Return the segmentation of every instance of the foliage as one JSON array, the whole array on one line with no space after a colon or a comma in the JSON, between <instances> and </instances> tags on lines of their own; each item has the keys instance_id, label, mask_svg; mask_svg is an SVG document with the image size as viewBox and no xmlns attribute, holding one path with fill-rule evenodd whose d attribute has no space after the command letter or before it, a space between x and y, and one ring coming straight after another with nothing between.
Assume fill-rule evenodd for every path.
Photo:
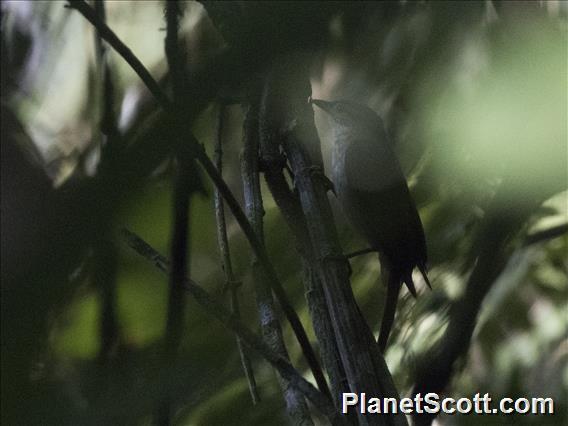
<instances>
[{"instance_id":1,"label":"foliage","mask_svg":"<svg viewBox=\"0 0 568 426\"><path fill-rule=\"evenodd\" d=\"M312 96L327 99L350 99L369 105L383 117L417 203L427 236L432 293L423 284L415 301L404 290L386 359L401 395L411 392L421 361L448 328L449 306L462 295L482 249L498 237L500 229L514 228L504 238L505 264L485 297L469 350L446 392L457 397L489 392L492 397L538 396L555 398L557 414L552 418L530 416L483 418L484 424L560 424L566 420L568 379L566 328L568 312L567 234L529 244L529 237L567 222L567 35L565 3L461 2L352 3L348 2L186 2L181 26L182 48L195 86L188 91L193 133L208 152L213 154L219 104L243 97L276 58L300 51L312 56ZM43 2L5 1L2 5L2 355L2 372L33 366L34 389L16 385L20 372L2 379L2 406L19 403L17 395L6 396L5 388L32 393L23 408L30 423L147 424L162 393L175 388L178 424L284 424L284 404L273 369L258 356L250 353L263 402L253 408L232 334L205 314L189 297L179 362L164 374L158 366L167 313L167 280L122 242L117 232L122 226L135 231L160 252L168 255L172 220L172 179L175 163L166 149L171 131L154 101L125 62L112 51L108 51L115 88L114 102L121 142L135 154L106 182L97 181L104 154L99 131L102 99L93 27L62 1ZM162 2L107 2L107 22L166 88ZM217 246L211 184L203 177L204 192L192 194L190 229L191 277L221 300L228 302ZM301 281L300 259L293 236L263 182L264 228L267 251L311 339L315 340ZM94 241L107 232L116 245L116 312L120 336L109 365L100 362L103 297L95 279ZM385 293L376 256L366 255L351 260L353 292L373 331L377 331ZM243 283L239 290L242 320L256 330L257 317L248 244L233 218L227 219L234 274ZM240 200L242 195L239 160L244 112L239 105L225 106L223 177ZM364 248L330 195L344 253ZM312 380L289 324L283 321L283 333L292 364ZM324 116L315 115L326 165L329 157L329 128ZM440 424L478 424L476 417L440 416ZM15 362L7 354L11 345L20 345L30 357ZM9 143L25 149L26 157L10 151Z\"/></svg>"}]
</instances>

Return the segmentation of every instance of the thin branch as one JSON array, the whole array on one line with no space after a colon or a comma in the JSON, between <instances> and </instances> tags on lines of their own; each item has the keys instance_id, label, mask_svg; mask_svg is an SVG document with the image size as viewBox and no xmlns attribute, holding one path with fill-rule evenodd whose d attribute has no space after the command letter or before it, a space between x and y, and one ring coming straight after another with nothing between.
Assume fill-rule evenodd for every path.
<instances>
[{"instance_id":1,"label":"thin branch","mask_svg":"<svg viewBox=\"0 0 568 426\"><path fill-rule=\"evenodd\" d=\"M223 306L193 280L185 278L184 289L194 297L196 302L210 315L218 320L228 329L238 335L247 346L268 361L279 373L285 379L293 386L300 390L324 415L328 417L333 425L345 425L344 418L335 409L328 398L302 377L289 362L274 352L256 335L245 326L241 321L237 319ZM122 235L129 246L163 272L169 274L170 268L169 261L138 236L126 229L122 229Z\"/></svg>"},{"instance_id":2,"label":"thin branch","mask_svg":"<svg viewBox=\"0 0 568 426\"><path fill-rule=\"evenodd\" d=\"M264 245L263 220L264 212L259 177L259 169L258 158L259 154L258 127L258 105L253 100L246 113L243 128L243 149L241 157L241 173L246 214L260 242ZM252 274L261 329L264 341L277 353L285 359L290 359L285 345L279 319L275 309L271 288L261 267L254 255L252 261ZM289 386L287 382L281 380L280 383L286 404L286 410L293 424L304 425L313 425L305 400L298 390ZM328 386L323 375L316 378L320 389L324 389Z\"/></svg>"},{"instance_id":3,"label":"thin branch","mask_svg":"<svg viewBox=\"0 0 568 426\"><path fill-rule=\"evenodd\" d=\"M174 180L173 201L173 221L170 248L172 263L169 280L169 290L167 316L164 345L164 369L176 363L180 345L183 335L184 313L185 308L184 281L189 272L190 256L188 244L189 236L189 212L194 182L192 182L192 171L195 166L193 158L189 155L183 146L184 141L181 135L174 134L175 157L177 161ZM184 118L182 101L180 97L184 86L184 68L180 57L178 45L179 18L182 13L177 0L167 0L165 9L166 25L165 51L170 73L173 97L173 104L172 117L175 127L181 129ZM169 425L172 421L172 395L165 395L157 413L159 424Z\"/></svg>"},{"instance_id":4,"label":"thin branch","mask_svg":"<svg viewBox=\"0 0 568 426\"><path fill-rule=\"evenodd\" d=\"M264 248L259 242L253 229L236 199L208 156L205 151L188 129L184 129L188 139L189 149L202 166L222 195L258 258L266 273L275 295L295 334L310 367L315 377L322 376L321 369L301 321L291 305L273 266ZM92 13L92 9L82 0L70 1L69 6L76 9L98 29L101 29L101 35L125 60L135 70L149 89L161 106L167 112L172 112L172 107L170 101L137 58L126 47L111 30Z\"/></svg>"},{"instance_id":5,"label":"thin branch","mask_svg":"<svg viewBox=\"0 0 568 426\"><path fill-rule=\"evenodd\" d=\"M363 255L371 253L375 253L378 251L375 249L371 248L367 248L365 249L357 250L357 251L349 253L346 256L347 259L349 259Z\"/></svg>"},{"instance_id":6,"label":"thin branch","mask_svg":"<svg viewBox=\"0 0 568 426\"><path fill-rule=\"evenodd\" d=\"M217 232L217 239L221 257L222 265L226 281L226 285L229 289L231 297L231 310L234 318L240 319L240 313L238 295L238 285L233 272L226 226L223 198L216 188L214 191L214 202ZM241 361L242 368L248 383L250 393L253 404L260 402L260 398L250 359L246 354L243 348L242 339L236 334L236 342ZM224 105L220 105L218 116L215 164L220 174L222 174L222 160L223 156L222 137L225 109Z\"/></svg>"},{"instance_id":7,"label":"thin branch","mask_svg":"<svg viewBox=\"0 0 568 426\"><path fill-rule=\"evenodd\" d=\"M467 281L463 295L450 306L448 326L442 338L424 355L417 368L413 396L419 393L423 395L429 392L442 393L447 387L456 369L457 361L465 356L469 350L479 313L486 296L504 269L513 247L508 243L543 201L531 200L512 213L502 211L503 200L510 197L511 191L507 184L503 184L493 201L483 221L476 241L473 246L478 255L475 266ZM416 425L431 425L436 415L426 413L420 414L416 413L413 420Z\"/></svg>"},{"instance_id":8,"label":"thin branch","mask_svg":"<svg viewBox=\"0 0 568 426\"><path fill-rule=\"evenodd\" d=\"M544 230L535 232L531 234L527 235L523 243L524 246L528 246L560 237L567 233L568 233L568 223L565 224L557 225Z\"/></svg>"},{"instance_id":9,"label":"thin branch","mask_svg":"<svg viewBox=\"0 0 568 426\"><path fill-rule=\"evenodd\" d=\"M301 259L302 267L302 279L306 293L307 301L314 330L320 346L320 354L325 368L328 374L335 404L339 407L341 402L341 394L349 391L345 374L341 361L323 292L321 281L317 275L315 268L316 261L307 226L300 202L296 194L291 191L283 172L286 162L280 151L281 142L278 136L273 134L265 105L261 105L259 116L260 126L259 126L261 162L265 180L272 195L294 237L295 243ZM357 421L350 411L347 420Z\"/></svg>"},{"instance_id":10,"label":"thin branch","mask_svg":"<svg viewBox=\"0 0 568 426\"><path fill-rule=\"evenodd\" d=\"M117 266L118 253L114 242L110 240L108 232L104 232L104 236L96 240L94 248L95 266L93 279L100 292L101 302L101 307L99 331L100 335L100 348L98 356L101 363L105 363L111 359L120 342L120 331L117 316L116 302L117 298L116 288Z\"/></svg>"},{"instance_id":11,"label":"thin branch","mask_svg":"<svg viewBox=\"0 0 568 426\"><path fill-rule=\"evenodd\" d=\"M283 147L294 174L294 182L306 220L310 240L314 251L315 265L320 279L335 338L351 392L371 394L383 397L399 397L383 357L379 352L373 336L357 305L350 285L348 262L342 254L324 181L313 176L313 170L323 170L320 144L311 107L306 101L310 93L309 70L312 58L299 55L293 57L287 57L275 65L268 77L265 87L264 102L269 116L271 133L283 137ZM405 415L369 416L358 411L358 418L362 425L406 424Z\"/></svg>"},{"instance_id":12,"label":"thin branch","mask_svg":"<svg viewBox=\"0 0 568 426\"><path fill-rule=\"evenodd\" d=\"M323 289L342 363L344 367L351 392L362 393L398 398L399 396L384 360L380 353L368 326L361 314L354 297L349 280L349 273L346 259L342 257L331 215L331 210L324 185L316 185L309 172L311 163L301 144L293 135L288 135L285 148L295 176L295 181L306 217L311 240L316 252L318 273L323 283ZM385 425L389 424L406 425L406 420L403 415L373 417L359 413L359 422L363 425Z\"/></svg>"},{"instance_id":13,"label":"thin branch","mask_svg":"<svg viewBox=\"0 0 568 426\"><path fill-rule=\"evenodd\" d=\"M305 290L306 297L314 330L319 343L321 357L325 368L329 376L332 394L335 404L339 407L341 403L341 397L343 393L349 392L346 376L341 361L340 355L335 341L333 329L323 293L322 284L315 267L316 263L309 238L309 234L301 208L295 194L289 188L281 168L280 171L265 172L265 179L275 201L293 234L301 260L302 270L302 279ZM356 417L351 415L355 413L351 410L348 414L348 419L356 423Z\"/></svg>"},{"instance_id":14,"label":"thin branch","mask_svg":"<svg viewBox=\"0 0 568 426\"><path fill-rule=\"evenodd\" d=\"M119 326L116 311L116 285L117 263L117 250L111 238L108 224L111 218L107 216L104 230L100 238L95 241L94 252L95 262L94 281L100 290L101 302L100 329L99 328L101 342L99 354L99 360L104 363L108 361L119 344L120 336ZM111 167L113 158L109 158L109 154L119 142L114 111L114 86L105 47L100 33L96 30L95 35L97 74L100 79L100 84L96 86L100 95L100 130L99 128L101 154L100 167ZM96 0L95 5L95 10L100 19L104 22L106 18L105 13L105 0Z\"/></svg>"},{"instance_id":15,"label":"thin branch","mask_svg":"<svg viewBox=\"0 0 568 426\"><path fill-rule=\"evenodd\" d=\"M173 203L173 227L170 245L171 249L172 265L169 294L165 344L166 362L174 362L182 334L183 314L184 307L183 299L183 281L188 272L188 231L190 188L191 183L187 170L191 165L191 161L185 156L181 147L181 139L175 142L178 148L177 157L177 168L175 173ZM179 90L182 83L182 78L177 50L178 17L179 13L177 2L168 0L166 7L167 33L165 43L166 54L172 77L172 86ZM174 121L177 125L181 120L181 111L175 110ZM175 98L174 105L179 106Z\"/></svg>"},{"instance_id":16,"label":"thin branch","mask_svg":"<svg viewBox=\"0 0 568 426\"><path fill-rule=\"evenodd\" d=\"M98 67L102 82L101 86L102 97L101 108L102 106L100 127L103 134L107 139L103 145L103 151L106 145L117 144L115 141L118 137L117 121L114 106L114 98L115 90L109 60L109 55L99 30L97 29L95 38ZM95 0L95 11L102 21L106 23L105 0Z\"/></svg>"},{"instance_id":17,"label":"thin branch","mask_svg":"<svg viewBox=\"0 0 568 426\"><path fill-rule=\"evenodd\" d=\"M101 37L109 43L127 62L141 79L152 94L164 109L170 109L171 103L156 81L140 61L133 53L118 37L97 15L93 8L87 4L84 0L68 0L67 8L75 9L85 17L91 24L97 28Z\"/></svg>"},{"instance_id":18,"label":"thin branch","mask_svg":"<svg viewBox=\"0 0 568 426\"><path fill-rule=\"evenodd\" d=\"M298 316L290 302L264 247L257 238L253 228L242 210L238 202L228 187L226 183L219 174L201 146L198 148L196 154L198 160L221 193L225 199L237 222L240 226L247 239L264 270L267 275L267 281L271 286L274 293L296 336L305 357L315 378L319 377L318 386L324 385L325 381L320 379L324 376L313 349L303 326ZM329 395L325 387L320 389L324 394Z\"/></svg>"}]
</instances>

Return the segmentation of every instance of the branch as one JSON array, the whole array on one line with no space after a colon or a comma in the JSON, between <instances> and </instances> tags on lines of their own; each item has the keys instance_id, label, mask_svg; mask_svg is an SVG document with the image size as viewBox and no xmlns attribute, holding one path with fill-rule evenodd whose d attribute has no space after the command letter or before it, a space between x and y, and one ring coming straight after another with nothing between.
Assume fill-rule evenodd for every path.
<instances>
[{"instance_id":1,"label":"branch","mask_svg":"<svg viewBox=\"0 0 568 426\"><path fill-rule=\"evenodd\" d=\"M100 326L99 330L101 343L98 358L103 363L109 361L120 342L120 333L118 320L116 314L116 286L117 264L117 249L111 238L109 230L110 217L106 217L105 226L101 236L94 243L94 256L95 260L94 281L96 286L100 289L101 303ZM99 169L106 167L112 167L114 158L110 157L120 141L116 125L116 119L114 111L114 87L106 50L98 30L95 34L96 60L100 81L96 91L100 94L100 119L99 128L101 159L99 165ZM95 11L102 21L106 21L104 0L96 0L95 5ZM107 183L104 179L102 185ZM111 212L108 216L112 216Z\"/></svg>"},{"instance_id":2,"label":"branch","mask_svg":"<svg viewBox=\"0 0 568 426\"><path fill-rule=\"evenodd\" d=\"M190 257L188 244L189 236L189 215L191 196L195 183L192 178L192 171L195 166L194 159L184 150L182 137L175 131L173 142L177 162L174 174L173 203L173 219L170 248L172 263L169 279L169 288L167 314L164 345L164 368L177 362L178 353L183 334L185 302L184 293L184 281L189 272ZM165 8L166 26L165 51L170 73L173 97L173 103L172 118L175 128L183 129L184 111L180 96L184 87L184 72L178 48L179 17L182 13L177 0L167 0ZM165 395L157 413L159 424L171 424L173 395Z\"/></svg>"},{"instance_id":3,"label":"branch","mask_svg":"<svg viewBox=\"0 0 568 426\"><path fill-rule=\"evenodd\" d=\"M440 394L446 389L456 369L457 361L465 356L469 350L479 313L486 296L505 267L513 247L508 243L540 204L539 200L528 200L515 210L503 211L501 206L510 206L503 200L508 200L511 195L510 187L504 184L494 198L473 246L476 254L478 253L476 264L466 284L464 294L450 306L448 326L441 340L423 356L416 371L415 384L412 395L434 392ZM414 414L415 425L431 425L436 415L429 414Z\"/></svg>"},{"instance_id":4,"label":"branch","mask_svg":"<svg viewBox=\"0 0 568 426\"><path fill-rule=\"evenodd\" d=\"M316 179L311 172L315 166L322 170L321 150L311 107L306 101L310 93L309 70L311 58L301 57L283 58L282 62L275 66L266 83L264 101L271 121L270 126L273 133L283 135L285 152L294 174L294 181L306 220L309 237L315 253L315 266L321 280L326 303L340 356L351 392L372 394L384 397L399 397L390 374L374 340L372 333L360 312L351 289L348 264L342 253L323 179ZM359 420L362 425L407 424L404 415L390 416L368 416L359 412Z\"/></svg>"},{"instance_id":5,"label":"branch","mask_svg":"<svg viewBox=\"0 0 568 426\"><path fill-rule=\"evenodd\" d=\"M375 249L371 248L368 248L359 250L356 251L348 254L345 256L349 259L363 255L371 253L375 253L378 251Z\"/></svg>"},{"instance_id":6,"label":"branch","mask_svg":"<svg viewBox=\"0 0 568 426\"><path fill-rule=\"evenodd\" d=\"M319 342L321 358L329 377L332 393L336 406L340 406L342 393L349 392L345 372L342 366L322 288L322 284L315 270L315 257L311 243L307 226L300 202L296 194L292 192L286 180L283 172L286 162L284 157L280 152L281 141L279 135L273 134L266 108L263 104L259 113L260 155L265 180L274 200L293 235L295 243L301 259L302 267L302 278L314 331ZM349 411L349 421L353 417Z\"/></svg>"},{"instance_id":7,"label":"branch","mask_svg":"<svg viewBox=\"0 0 568 426\"><path fill-rule=\"evenodd\" d=\"M528 246L560 237L568 232L568 223L559 225L540 231L535 232L531 234L527 235L523 243L524 246Z\"/></svg>"},{"instance_id":8,"label":"branch","mask_svg":"<svg viewBox=\"0 0 568 426\"><path fill-rule=\"evenodd\" d=\"M310 237L316 253L318 273L323 283L323 289L342 363L344 367L351 392L378 395L382 397L399 397L383 357L380 353L369 328L361 314L354 297L349 280L349 273L346 259L342 257L331 215L331 210L324 185L315 185L309 172L311 163L300 144L293 135L288 135L285 149L293 170L296 184L307 220ZM404 415L388 416L365 416L359 412L359 420L362 425L407 424Z\"/></svg>"},{"instance_id":9,"label":"branch","mask_svg":"<svg viewBox=\"0 0 568 426\"><path fill-rule=\"evenodd\" d=\"M116 304L116 292L117 262L118 256L117 249L114 242L109 239L109 232L105 231L102 236L95 241L94 250L95 268L93 278L95 285L99 288L101 300L101 307L99 331L100 339L100 347L98 357L100 362L104 364L111 359L117 348L120 342L120 332L119 325L116 313L117 309Z\"/></svg>"},{"instance_id":10,"label":"branch","mask_svg":"<svg viewBox=\"0 0 568 426\"><path fill-rule=\"evenodd\" d=\"M235 197L207 155L205 151L192 134L189 128L189 124L184 122L187 127L184 134L188 135L189 149L202 166L222 195L250 244L266 273L275 295L291 326L315 377L319 374L315 371L322 369L317 364L317 359L301 322L288 299L281 282L264 248L257 238L253 229ZM126 47L111 30L92 13L92 9L82 0L71 1L69 6L76 9L92 23L95 27L101 31L101 36L133 67L143 68L144 72L137 72L161 106L166 112L176 114L172 109L170 101L137 58Z\"/></svg>"},{"instance_id":11,"label":"branch","mask_svg":"<svg viewBox=\"0 0 568 426\"><path fill-rule=\"evenodd\" d=\"M201 146L198 147L196 155L198 160L221 193L248 241L254 253L257 257L267 276L267 280L271 287L279 303L291 326L302 349L302 351L315 377L321 377L321 368L317 362L317 358L302 324L299 318L289 300L264 247L257 238L253 228L242 210L238 202L228 187L226 183L219 174ZM320 390L325 393L325 388Z\"/></svg>"},{"instance_id":12,"label":"branch","mask_svg":"<svg viewBox=\"0 0 568 426\"><path fill-rule=\"evenodd\" d=\"M104 22L99 18L94 10L83 0L68 0L67 8L75 9L85 17L97 30L102 38L108 42L113 48L131 67L141 79L162 107L167 110L171 107L171 102L161 89L156 81L142 63L133 53Z\"/></svg>"},{"instance_id":13,"label":"branch","mask_svg":"<svg viewBox=\"0 0 568 426\"><path fill-rule=\"evenodd\" d=\"M100 33L97 29L95 37L97 60L102 82L101 86L102 98L102 106L100 127L101 133L107 137L103 149L108 149L106 145L116 144L118 142L113 142L118 136L116 115L114 109L114 97L115 91L109 61L109 56ZM96 13L104 23L106 19L105 6L105 0L95 0L95 9Z\"/></svg>"},{"instance_id":14,"label":"branch","mask_svg":"<svg viewBox=\"0 0 568 426\"><path fill-rule=\"evenodd\" d=\"M258 150L258 105L254 100L246 112L243 129L243 135L244 145L241 157L241 173L246 214L260 242L264 247L263 218L264 212L259 179ZM271 288L261 267L254 255L252 261L252 272L261 329L264 341L277 353L285 359L290 359L283 339L281 325L275 309ZM285 382L281 380L280 385L282 389L286 405L286 410L293 424L313 425L305 400L297 390L291 387ZM320 389L329 393L325 379L320 369L316 380Z\"/></svg>"},{"instance_id":15,"label":"branch","mask_svg":"<svg viewBox=\"0 0 568 426\"><path fill-rule=\"evenodd\" d=\"M214 202L217 232L217 240L221 256L222 266L225 275L226 285L229 289L231 297L231 310L234 318L240 319L240 313L238 295L238 285L233 272L226 226L223 200L221 195L216 188L214 191ZM236 342L242 365L243 371L247 380L253 404L257 404L260 400L253 369L249 358L244 351L241 337L236 334ZM223 155L222 140L223 124L225 109L224 105L220 105L218 119L216 145L216 152L215 165L221 175L222 173L222 159Z\"/></svg>"},{"instance_id":16,"label":"branch","mask_svg":"<svg viewBox=\"0 0 568 426\"><path fill-rule=\"evenodd\" d=\"M181 137L174 142L177 149L177 167L175 171L173 202L173 222L170 248L172 261L167 316L165 347L166 363L174 362L182 333L184 304L183 291L183 281L188 272L187 268L188 260L188 233L189 209L191 181L188 170L193 164L193 160L183 153ZM175 110L172 111L174 124L178 125L183 118L180 108L178 95L183 85L183 76L177 50L178 17L180 13L176 0L168 0L166 7L167 33L165 41L165 49L172 80Z\"/></svg>"},{"instance_id":17,"label":"branch","mask_svg":"<svg viewBox=\"0 0 568 426\"><path fill-rule=\"evenodd\" d=\"M237 334L250 349L256 352L271 364L285 380L298 389L330 420L333 425L345 425L344 419L335 409L328 398L320 392L300 375L289 362L274 352L256 335L237 319L221 304L194 281L190 279L184 279L184 289L192 295L200 306L210 315L218 320L228 329ZM151 262L161 271L168 274L170 269L168 260L161 255L143 240L135 234L124 228L122 234L129 246L146 259Z\"/></svg>"}]
</instances>

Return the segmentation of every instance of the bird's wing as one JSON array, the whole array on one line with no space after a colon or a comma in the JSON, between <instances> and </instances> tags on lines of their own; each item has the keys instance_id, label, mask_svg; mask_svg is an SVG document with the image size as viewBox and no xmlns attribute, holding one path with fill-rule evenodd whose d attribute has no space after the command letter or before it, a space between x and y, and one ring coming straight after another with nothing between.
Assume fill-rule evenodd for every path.
<instances>
[{"instance_id":1,"label":"bird's wing","mask_svg":"<svg viewBox=\"0 0 568 426\"><path fill-rule=\"evenodd\" d=\"M379 191L389 187L407 183L398 161L394 153L386 143L373 139L362 139L351 142L345 152L345 167L347 183L350 187L360 190L373 191Z\"/></svg>"},{"instance_id":2,"label":"bird's wing","mask_svg":"<svg viewBox=\"0 0 568 426\"><path fill-rule=\"evenodd\" d=\"M426 248L423 228L417 211L398 161L389 147L376 144L371 145L361 141L355 141L346 151L345 165L346 177L346 186L343 195L346 199L344 204L352 207L347 213L353 223L373 247L378 248L392 265L403 274L411 272L413 268L426 262Z\"/></svg>"}]
</instances>

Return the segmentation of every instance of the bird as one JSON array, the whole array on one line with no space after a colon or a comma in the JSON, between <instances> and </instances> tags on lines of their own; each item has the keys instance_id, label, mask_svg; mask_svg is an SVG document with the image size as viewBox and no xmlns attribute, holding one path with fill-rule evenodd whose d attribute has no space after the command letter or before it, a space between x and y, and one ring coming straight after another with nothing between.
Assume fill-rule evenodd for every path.
<instances>
[{"instance_id":1,"label":"bird","mask_svg":"<svg viewBox=\"0 0 568 426\"><path fill-rule=\"evenodd\" d=\"M394 320L400 288L404 283L415 298L416 290L411 274L415 268L419 269L427 285L431 288L427 275L427 247L422 223L401 167L391 145L382 120L376 112L365 105L346 100L328 101L310 98L309 102L317 106L329 116L333 141L331 164L331 180L340 205L352 227L366 240L372 251L378 252L381 270L384 274L387 291L378 341L379 347L384 354Z\"/></svg>"}]
</instances>

